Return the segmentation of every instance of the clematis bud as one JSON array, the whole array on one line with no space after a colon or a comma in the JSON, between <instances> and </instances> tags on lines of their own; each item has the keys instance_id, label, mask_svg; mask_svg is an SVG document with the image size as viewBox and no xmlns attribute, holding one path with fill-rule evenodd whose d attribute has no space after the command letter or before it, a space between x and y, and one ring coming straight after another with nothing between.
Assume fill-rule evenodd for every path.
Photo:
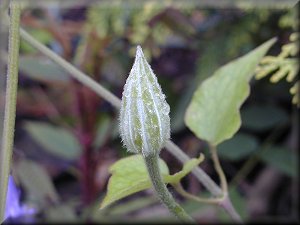
<instances>
[{"instance_id":1,"label":"clematis bud","mask_svg":"<svg viewBox=\"0 0 300 225\"><path fill-rule=\"evenodd\" d=\"M155 75L143 54L141 46L137 46L136 57L128 78L127 78L122 97L122 101L120 113L120 131L122 139L128 151L135 153L141 153L145 156L148 156L152 154L158 154L165 143L170 137L170 119L169 114L170 108L167 102Z\"/></svg>"}]
</instances>

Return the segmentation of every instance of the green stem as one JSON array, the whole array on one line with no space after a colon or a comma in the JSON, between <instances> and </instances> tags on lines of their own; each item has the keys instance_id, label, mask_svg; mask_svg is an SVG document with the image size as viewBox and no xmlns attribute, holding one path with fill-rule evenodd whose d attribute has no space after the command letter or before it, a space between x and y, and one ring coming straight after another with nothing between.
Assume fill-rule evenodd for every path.
<instances>
[{"instance_id":1,"label":"green stem","mask_svg":"<svg viewBox=\"0 0 300 225\"><path fill-rule=\"evenodd\" d=\"M20 40L19 35L19 31L20 15L21 9L20 4L14 1L11 1L10 6L10 17L9 36L8 59L7 79L7 83L5 101L4 123L3 134L3 141L0 154L0 222L2 222L4 218L7 191L8 179L10 171L10 163L12 155L13 148L14 134L16 107L17 87L18 83L18 67L19 45Z\"/></svg>"},{"instance_id":2,"label":"green stem","mask_svg":"<svg viewBox=\"0 0 300 225\"><path fill-rule=\"evenodd\" d=\"M176 216L180 221L184 222L195 223L193 219L188 215L180 205L176 203L172 195L171 195L163 181L160 173L158 159L159 159L158 155L154 154L154 155L145 156L144 158L150 178L157 195L162 202L174 216Z\"/></svg>"},{"instance_id":3,"label":"green stem","mask_svg":"<svg viewBox=\"0 0 300 225\"><path fill-rule=\"evenodd\" d=\"M228 194L228 186L227 182L226 177L220 163L217 152L216 146L212 145L210 145L210 150L212 155L212 159L214 164L215 169L217 172L220 180L222 192L223 192L223 196L229 195Z\"/></svg>"},{"instance_id":4,"label":"green stem","mask_svg":"<svg viewBox=\"0 0 300 225\"><path fill-rule=\"evenodd\" d=\"M233 206L228 194L228 185L226 177L221 165L219 159L217 152L216 146L212 145L210 145L210 150L212 155L212 159L214 164L215 170L217 171L220 181L223 194L222 201L219 202L219 205L229 214L233 221L240 224L243 223L242 219Z\"/></svg>"},{"instance_id":5,"label":"green stem","mask_svg":"<svg viewBox=\"0 0 300 225\"><path fill-rule=\"evenodd\" d=\"M231 201L228 195L226 196L224 196L224 200L221 202L219 204L232 219L234 221L238 224L243 224L243 222L240 216L237 212L233 206Z\"/></svg>"},{"instance_id":6,"label":"green stem","mask_svg":"<svg viewBox=\"0 0 300 225\"><path fill-rule=\"evenodd\" d=\"M221 198L201 198L192 194L191 194L184 190L184 189L181 184L182 183L178 183L178 184L173 185L176 191L184 197L188 199L202 203L213 204L219 204L224 200L221 196Z\"/></svg>"}]
</instances>

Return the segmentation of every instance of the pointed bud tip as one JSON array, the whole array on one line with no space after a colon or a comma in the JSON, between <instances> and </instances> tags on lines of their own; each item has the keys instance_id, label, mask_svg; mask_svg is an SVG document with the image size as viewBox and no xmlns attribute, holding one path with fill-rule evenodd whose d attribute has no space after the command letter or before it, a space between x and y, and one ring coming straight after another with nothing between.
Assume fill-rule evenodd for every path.
<instances>
[{"instance_id":1,"label":"pointed bud tip","mask_svg":"<svg viewBox=\"0 0 300 225\"><path fill-rule=\"evenodd\" d=\"M142 49L140 45L137 46L136 54L136 58L143 57L144 56L143 53Z\"/></svg>"}]
</instances>

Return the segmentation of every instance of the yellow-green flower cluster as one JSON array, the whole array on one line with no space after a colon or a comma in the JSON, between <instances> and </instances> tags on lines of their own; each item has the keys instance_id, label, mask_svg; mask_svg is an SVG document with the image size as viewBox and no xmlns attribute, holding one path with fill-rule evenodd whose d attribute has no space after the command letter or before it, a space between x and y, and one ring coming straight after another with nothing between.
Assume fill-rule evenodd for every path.
<instances>
[{"instance_id":1,"label":"yellow-green flower cluster","mask_svg":"<svg viewBox=\"0 0 300 225\"><path fill-rule=\"evenodd\" d=\"M291 34L289 38L290 42L282 46L281 53L277 56L265 56L261 61L259 65L256 70L256 79L260 79L269 75L270 75L270 82L275 83L284 78L285 76L287 82L295 82L290 91L293 96L292 100L293 104L297 104L299 108L299 101L298 97L299 89L298 87L300 82L295 80L299 71L299 64L297 56L299 53L299 33L296 32Z\"/></svg>"}]
</instances>

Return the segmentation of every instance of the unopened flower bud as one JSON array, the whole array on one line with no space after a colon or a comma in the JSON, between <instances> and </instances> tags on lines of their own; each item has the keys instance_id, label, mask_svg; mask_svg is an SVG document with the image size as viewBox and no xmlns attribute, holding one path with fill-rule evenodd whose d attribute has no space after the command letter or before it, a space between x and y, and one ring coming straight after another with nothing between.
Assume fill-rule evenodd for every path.
<instances>
[{"instance_id":1,"label":"unopened flower bud","mask_svg":"<svg viewBox=\"0 0 300 225\"><path fill-rule=\"evenodd\" d=\"M121 109L120 114L120 131L122 139L128 151L135 153L141 153L145 156L153 154L158 154L165 143L170 137L170 121L169 114L170 108L167 102L155 75L143 54L142 49L139 45L137 48L135 62L126 81L123 92Z\"/></svg>"}]
</instances>

